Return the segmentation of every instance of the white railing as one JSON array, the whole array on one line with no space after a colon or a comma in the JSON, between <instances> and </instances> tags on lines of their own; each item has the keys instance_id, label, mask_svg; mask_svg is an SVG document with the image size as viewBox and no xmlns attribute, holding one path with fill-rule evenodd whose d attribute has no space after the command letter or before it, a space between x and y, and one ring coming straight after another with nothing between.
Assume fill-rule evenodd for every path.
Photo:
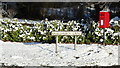
<instances>
[{"instance_id":1,"label":"white railing","mask_svg":"<svg viewBox=\"0 0 120 68\"><path fill-rule=\"evenodd\" d=\"M83 33L80 31L53 31L52 34L54 36L56 36L56 44L55 51L57 54L58 50L57 51L58 48L57 47L59 42L58 41L58 36L61 36L59 35L63 36L67 36L65 35L70 36L75 36L75 37L74 50L76 49L77 40L77 36L81 35Z\"/></svg>"}]
</instances>

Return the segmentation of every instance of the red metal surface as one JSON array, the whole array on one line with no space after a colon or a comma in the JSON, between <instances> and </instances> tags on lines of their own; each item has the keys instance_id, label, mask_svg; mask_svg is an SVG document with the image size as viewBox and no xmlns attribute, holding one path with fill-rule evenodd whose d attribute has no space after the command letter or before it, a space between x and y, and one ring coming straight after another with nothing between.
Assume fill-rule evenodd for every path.
<instances>
[{"instance_id":1,"label":"red metal surface","mask_svg":"<svg viewBox=\"0 0 120 68\"><path fill-rule=\"evenodd\" d=\"M110 26L109 22L110 20L110 16L109 12L103 11L102 11L98 14L100 14L99 19L99 28L109 28Z\"/></svg>"}]
</instances>

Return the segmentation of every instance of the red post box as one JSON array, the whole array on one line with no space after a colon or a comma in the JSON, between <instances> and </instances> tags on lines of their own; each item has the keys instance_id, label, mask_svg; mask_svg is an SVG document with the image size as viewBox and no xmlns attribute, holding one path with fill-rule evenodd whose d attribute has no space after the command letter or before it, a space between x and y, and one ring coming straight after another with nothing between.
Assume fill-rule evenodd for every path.
<instances>
[{"instance_id":1,"label":"red post box","mask_svg":"<svg viewBox=\"0 0 120 68\"><path fill-rule=\"evenodd\" d=\"M110 16L109 12L105 11L100 11L99 15L100 13L99 20L99 28L109 28L110 26L109 22L110 20Z\"/></svg>"}]
</instances>

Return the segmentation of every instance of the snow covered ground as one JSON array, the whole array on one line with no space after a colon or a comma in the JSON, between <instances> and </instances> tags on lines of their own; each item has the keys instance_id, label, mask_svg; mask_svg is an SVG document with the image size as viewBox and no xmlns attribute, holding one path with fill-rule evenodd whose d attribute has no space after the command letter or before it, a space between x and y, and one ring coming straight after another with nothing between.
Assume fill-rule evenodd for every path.
<instances>
[{"instance_id":1,"label":"snow covered ground","mask_svg":"<svg viewBox=\"0 0 120 68\"><path fill-rule=\"evenodd\" d=\"M104 66L118 65L118 46L114 45L109 45L105 46L97 44L85 45L87 44L79 44L76 46L76 50L73 49L73 44L60 44L58 47L58 52L56 55L55 50L55 44L49 44L33 43L24 43L10 42L6 42L0 41L0 63L5 63L5 65L9 66L9 65L26 66L91 66L95 65Z\"/></svg>"}]
</instances>

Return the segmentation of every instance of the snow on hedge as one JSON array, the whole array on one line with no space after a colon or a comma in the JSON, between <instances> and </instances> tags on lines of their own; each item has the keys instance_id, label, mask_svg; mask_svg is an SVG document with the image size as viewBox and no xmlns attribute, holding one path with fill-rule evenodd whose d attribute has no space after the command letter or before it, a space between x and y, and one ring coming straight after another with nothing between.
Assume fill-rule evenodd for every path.
<instances>
[{"instance_id":1,"label":"snow on hedge","mask_svg":"<svg viewBox=\"0 0 120 68\"><path fill-rule=\"evenodd\" d=\"M78 35L78 39L77 43L99 43L103 42L103 38L102 40L103 34L103 29L99 28L98 27L98 23L94 22L93 20L91 28L89 23L85 24L83 21L83 18L81 22L73 21L69 21L65 23L62 21L58 20L54 20L48 21L48 19L39 21L28 20L24 20L15 18L11 19L7 18L2 18L4 19L0 19L0 29L1 39L5 41L9 41L22 42L44 42L48 43L47 42L51 43L55 42L55 37L53 36L51 36L51 32L54 31L79 31L83 32L83 34L79 36ZM115 25L110 28L106 28L105 31L106 29L105 36L106 34L105 40L106 38L105 43L108 44L115 44L120 43L120 41L117 40L120 40L120 38L118 38L117 32L120 32L118 21L117 24L115 19L115 21L111 21L111 25ZM59 36L59 42L66 43L70 43L74 42L74 36Z\"/></svg>"}]
</instances>

